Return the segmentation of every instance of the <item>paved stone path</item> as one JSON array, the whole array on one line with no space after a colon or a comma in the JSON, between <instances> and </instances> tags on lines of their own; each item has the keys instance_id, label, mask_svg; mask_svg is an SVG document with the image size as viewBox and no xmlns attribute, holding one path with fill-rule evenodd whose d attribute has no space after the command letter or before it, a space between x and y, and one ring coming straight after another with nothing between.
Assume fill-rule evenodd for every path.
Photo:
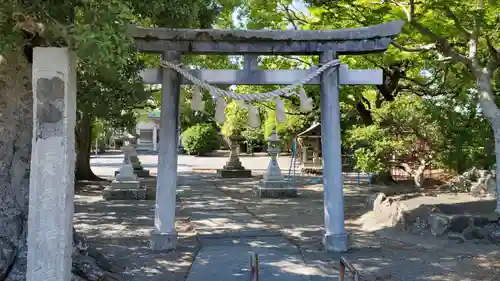
<instances>
[{"instance_id":1,"label":"paved stone path","mask_svg":"<svg viewBox=\"0 0 500 281\"><path fill-rule=\"evenodd\" d=\"M337 280L337 275L332 271L328 272L318 267L319 260L312 259L306 260L299 249L276 229L271 229L264 223L247 212L242 205L226 195L213 184L197 184L193 181L190 185L179 188L179 194L185 210L190 214L191 222L199 236L201 247L186 281L195 281L216 280L233 281L249 280L249 264L251 253L255 252L259 255L260 275L260 280L273 281L330 281Z\"/></svg>"}]
</instances>

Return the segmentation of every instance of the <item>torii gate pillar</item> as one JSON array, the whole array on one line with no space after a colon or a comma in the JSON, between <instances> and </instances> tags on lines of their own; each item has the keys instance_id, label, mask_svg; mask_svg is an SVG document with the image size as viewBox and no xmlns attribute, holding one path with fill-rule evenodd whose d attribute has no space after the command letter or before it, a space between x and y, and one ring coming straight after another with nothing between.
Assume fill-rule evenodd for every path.
<instances>
[{"instance_id":1,"label":"torii gate pillar","mask_svg":"<svg viewBox=\"0 0 500 281\"><path fill-rule=\"evenodd\" d=\"M335 67L324 72L321 77L320 103L321 109L321 120L322 156L323 162L324 212L325 230L323 242L326 251L343 252L348 249L348 240L344 225L344 204L343 189L342 168L340 114L339 83L339 68ZM334 59L336 54L332 51L325 51L320 56L320 63L324 64Z\"/></svg>"}]
</instances>

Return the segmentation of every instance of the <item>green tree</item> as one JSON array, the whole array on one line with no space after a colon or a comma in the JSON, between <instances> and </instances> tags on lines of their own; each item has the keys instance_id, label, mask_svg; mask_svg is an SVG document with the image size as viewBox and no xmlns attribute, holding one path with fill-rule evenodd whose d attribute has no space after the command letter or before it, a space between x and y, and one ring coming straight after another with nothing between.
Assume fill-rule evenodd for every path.
<instances>
[{"instance_id":1,"label":"green tree","mask_svg":"<svg viewBox=\"0 0 500 281\"><path fill-rule=\"evenodd\" d=\"M112 0L108 1L35 1L30 2L13 0L0 2L0 111L2 115L0 126L3 136L0 149L0 162L7 163L1 174L0 198L2 205L0 212L0 251L5 261L0 269L0 279L15 280L25 280L26 240L23 229L27 229L29 172L31 151L32 127L32 99L31 78L32 48L39 46L66 46L76 51L78 57L79 93L78 97L79 127L87 133L82 138L86 142L91 134L87 124L82 125L82 120L92 120L92 116L105 119L109 116L100 112L88 111L88 105L100 107L107 103L116 118L115 111L110 102L130 105L126 100L129 94L135 94L130 99L142 100L133 89L142 90L134 87L138 82L136 72L140 66L133 51L132 42L125 31L131 21L150 22L154 15L173 24L169 26L202 26L202 21L206 26L211 24L210 15L216 9L204 1L174 1L153 2ZM86 249L81 249L80 255L75 252L75 261L85 256L85 271L78 262L73 262L75 278L91 279L104 272L97 264L102 264L102 258L96 265L87 255ZM133 112L120 113L124 120L129 120ZM113 274L105 273L102 280L110 280ZM77 150L87 150L79 146ZM182 4L185 9L178 9Z\"/></svg>"},{"instance_id":2,"label":"green tree","mask_svg":"<svg viewBox=\"0 0 500 281\"><path fill-rule=\"evenodd\" d=\"M235 101L231 101L225 109L226 119L221 129L222 134L227 138L235 136L241 136L242 132L247 128L247 122L248 110L240 105Z\"/></svg>"},{"instance_id":3,"label":"green tree","mask_svg":"<svg viewBox=\"0 0 500 281\"><path fill-rule=\"evenodd\" d=\"M444 138L437 123L428 113L426 109L429 104L416 95L406 95L373 111L374 124L367 126L357 126L348 131L348 140L352 148L357 148L355 152L357 169L369 172L382 172L387 171L390 165L395 165L403 170L413 178L416 187L421 187L424 180L424 171L432 164L439 149L443 146ZM396 158L396 162L391 161Z\"/></svg>"},{"instance_id":4,"label":"green tree","mask_svg":"<svg viewBox=\"0 0 500 281\"><path fill-rule=\"evenodd\" d=\"M182 133L182 141L184 148L188 154L200 156L206 154L215 150L220 147L219 137L218 132L216 128L213 124L208 124L197 124L189 128Z\"/></svg>"},{"instance_id":5,"label":"green tree","mask_svg":"<svg viewBox=\"0 0 500 281\"><path fill-rule=\"evenodd\" d=\"M497 30L497 26L500 4L496 1L486 1L482 0L466 2L454 0L440 1L435 0L429 1L385 1L375 4L362 1L332 1L328 3L321 1L313 1L314 5L327 9L331 12L337 8L337 13L344 13L348 10L356 9L360 12L356 16L361 19L365 18L363 12L369 10L377 11L377 13L368 13L369 16L379 15L379 20L384 20L398 18L407 21L405 32L399 42L394 44L397 48L409 53L427 54L435 59L428 60L432 65L440 64L444 70L450 67L455 70L454 74L462 75L464 77L461 87L474 89L474 93L478 99L483 115L491 124L495 142L496 162L500 163L500 110L497 105L495 91L495 81L498 77L497 71L500 66L500 54L498 47L500 40ZM497 205L496 212L500 213L500 177L497 177ZM497 164L497 174L500 174L500 165Z\"/></svg>"}]
</instances>

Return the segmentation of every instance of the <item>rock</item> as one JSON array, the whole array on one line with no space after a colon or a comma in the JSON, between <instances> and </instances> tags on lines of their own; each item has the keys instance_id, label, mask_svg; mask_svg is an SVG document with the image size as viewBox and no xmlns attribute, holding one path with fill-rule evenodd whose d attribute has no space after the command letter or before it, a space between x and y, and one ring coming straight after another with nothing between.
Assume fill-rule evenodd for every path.
<instances>
[{"instance_id":1,"label":"rock","mask_svg":"<svg viewBox=\"0 0 500 281\"><path fill-rule=\"evenodd\" d=\"M387 198L384 193L378 193L373 201L373 209L371 210L375 211L379 208L383 201Z\"/></svg>"},{"instance_id":2,"label":"rock","mask_svg":"<svg viewBox=\"0 0 500 281\"><path fill-rule=\"evenodd\" d=\"M467 240L482 239L486 237L479 231L479 229L471 225L469 225L462 233L465 239Z\"/></svg>"},{"instance_id":3,"label":"rock","mask_svg":"<svg viewBox=\"0 0 500 281\"><path fill-rule=\"evenodd\" d=\"M374 204L376 200L379 196L379 194L384 194L382 193L376 193L378 194L373 194L367 197L369 198L366 199L366 203L368 207L372 210L373 210L374 206Z\"/></svg>"},{"instance_id":4,"label":"rock","mask_svg":"<svg viewBox=\"0 0 500 281\"><path fill-rule=\"evenodd\" d=\"M411 227L410 232L414 234L419 234L423 235L424 231L429 227L429 224L427 220L423 219L420 217L416 217L415 221L414 222Z\"/></svg>"},{"instance_id":5,"label":"rock","mask_svg":"<svg viewBox=\"0 0 500 281\"><path fill-rule=\"evenodd\" d=\"M492 174L492 177L488 179L486 186L487 190L487 193L489 196L496 197L497 195L496 180L494 176Z\"/></svg>"},{"instance_id":6,"label":"rock","mask_svg":"<svg viewBox=\"0 0 500 281\"><path fill-rule=\"evenodd\" d=\"M496 191L496 185L494 173L488 170L479 170L478 173L478 177L477 182L474 183L471 187L471 195L476 196L488 196L495 195Z\"/></svg>"},{"instance_id":7,"label":"rock","mask_svg":"<svg viewBox=\"0 0 500 281\"><path fill-rule=\"evenodd\" d=\"M491 223L496 223L500 224L500 214L494 213L490 214L489 214L485 216L489 221Z\"/></svg>"},{"instance_id":8,"label":"rock","mask_svg":"<svg viewBox=\"0 0 500 281\"><path fill-rule=\"evenodd\" d=\"M477 216L472 218L473 224L474 226L479 227L483 227L489 224L490 222L488 218L483 216Z\"/></svg>"},{"instance_id":9,"label":"rock","mask_svg":"<svg viewBox=\"0 0 500 281\"><path fill-rule=\"evenodd\" d=\"M428 224L430 228L431 234L434 236L440 236L446 233L449 229L449 228L451 221L450 217L444 214L440 213L431 213L428 218Z\"/></svg>"},{"instance_id":10,"label":"rock","mask_svg":"<svg viewBox=\"0 0 500 281\"><path fill-rule=\"evenodd\" d=\"M462 233L449 232L448 235L448 239L456 241L459 243L464 243L466 240Z\"/></svg>"},{"instance_id":11,"label":"rock","mask_svg":"<svg viewBox=\"0 0 500 281\"><path fill-rule=\"evenodd\" d=\"M449 229L451 232L460 233L469 225L469 218L465 216L459 215L451 217L451 221L450 224Z\"/></svg>"},{"instance_id":12,"label":"rock","mask_svg":"<svg viewBox=\"0 0 500 281\"><path fill-rule=\"evenodd\" d=\"M475 181L477 179L478 169L475 167L474 167L469 170L463 173L462 176L466 179L470 180L471 181Z\"/></svg>"},{"instance_id":13,"label":"rock","mask_svg":"<svg viewBox=\"0 0 500 281\"><path fill-rule=\"evenodd\" d=\"M490 243L496 244L500 244L500 224L494 223L488 225L484 227L488 232L487 238Z\"/></svg>"}]
</instances>

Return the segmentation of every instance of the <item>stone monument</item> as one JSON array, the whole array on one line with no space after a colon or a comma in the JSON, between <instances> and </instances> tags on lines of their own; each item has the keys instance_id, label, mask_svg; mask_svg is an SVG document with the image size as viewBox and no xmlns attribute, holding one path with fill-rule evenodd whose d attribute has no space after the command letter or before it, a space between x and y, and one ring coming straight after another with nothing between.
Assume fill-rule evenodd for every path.
<instances>
[{"instance_id":1,"label":"stone monument","mask_svg":"<svg viewBox=\"0 0 500 281\"><path fill-rule=\"evenodd\" d=\"M265 174L259 184L253 188L253 192L255 196L262 197L276 198L283 197L297 197L297 191L295 187L289 187L285 179L281 172L277 159L280 150L279 146L280 140L274 129L268 141L268 152L271 158L267 169Z\"/></svg>"},{"instance_id":2,"label":"stone monument","mask_svg":"<svg viewBox=\"0 0 500 281\"><path fill-rule=\"evenodd\" d=\"M125 140L127 142L125 146L122 147L122 150L124 153L124 161L126 161L125 159L130 159L130 162L133 168L134 173L139 177L143 177L142 178L151 176L150 175L150 171L144 168L138 157L137 150L137 146L136 139L133 135L128 134ZM115 175L116 177L119 172L120 171L115 171Z\"/></svg>"},{"instance_id":3,"label":"stone monument","mask_svg":"<svg viewBox=\"0 0 500 281\"><path fill-rule=\"evenodd\" d=\"M141 187L137 176L134 172L133 164L131 160L130 151L130 147L124 146L126 147L121 148L125 155L124 161L118 172L117 170L116 179L112 182L110 187L106 187L103 191L103 198L106 200L146 200L146 189Z\"/></svg>"},{"instance_id":4,"label":"stone monument","mask_svg":"<svg viewBox=\"0 0 500 281\"><path fill-rule=\"evenodd\" d=\"M241 137L237 136L230 136L228 140L230 148L230 152L229 159L223 169L218 169L217 172L218 176L225 178L247 178L251 177L251 170L248 170L243 167L239 159L238 152L239 142L241 141Z\"/></svg>"}]
</instances>

